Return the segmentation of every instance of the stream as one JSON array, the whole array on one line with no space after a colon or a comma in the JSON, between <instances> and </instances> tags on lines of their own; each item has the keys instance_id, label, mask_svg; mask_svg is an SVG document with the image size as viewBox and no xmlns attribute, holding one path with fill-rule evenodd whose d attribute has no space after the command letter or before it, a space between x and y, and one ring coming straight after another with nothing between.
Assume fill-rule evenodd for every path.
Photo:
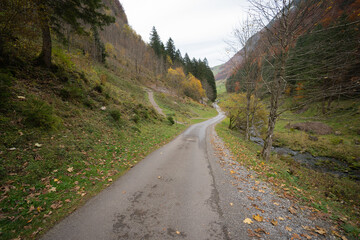
<instances>
[{"instance_id":1,"label":"stream","mask_svg":"<svg viewBox=\"0 0 360 240\"><path fill-rule=\"evenodd\" d=\"M292 157L295 161L308 168L315 170L319 172L327 173L337 177L350 177L356 181L360 181L360 170L352 170L348 164L337 159L328 157L316 157L307 152L302 153L302 152L292 150L292 149L284 147L278 147L274 146L271 150L281 155L287 155ZM264 142L262 138L256 137L250 137L250 140L259 145L263 146Z\"/></svg>"}]
</instances>

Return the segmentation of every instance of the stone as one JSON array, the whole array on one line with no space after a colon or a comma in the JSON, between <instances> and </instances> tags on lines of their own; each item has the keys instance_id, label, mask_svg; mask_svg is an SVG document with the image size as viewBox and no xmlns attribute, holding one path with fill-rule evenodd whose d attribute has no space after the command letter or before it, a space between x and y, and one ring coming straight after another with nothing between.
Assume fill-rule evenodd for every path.
<instances>
[{"instance_id":1,"label":"stone","mask_svg":"<svg viewBox=\"0 0 360 240\"><path fill-rule=\"evenodd\" d=\"M339 131L335 131L335 135L338 136L342 135L343 134Z\"/></svg>"}]
</instances>

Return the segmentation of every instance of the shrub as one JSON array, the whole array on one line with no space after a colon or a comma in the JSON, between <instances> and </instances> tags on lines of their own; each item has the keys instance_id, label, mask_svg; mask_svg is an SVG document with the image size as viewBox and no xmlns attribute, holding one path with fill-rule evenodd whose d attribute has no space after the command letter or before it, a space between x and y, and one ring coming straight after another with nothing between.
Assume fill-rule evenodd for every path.
<instances>
[{"instance_id":1,"label":"shrub","mask_svg":"<svg viewBox=\"0 0 360 240\"><path fill-rule=\"evenodd\" d=\"M73 86L69 85L60 90L60 96L63 100L80 99L84 97L84 93L82 88L81 87Z\"/></svg>"},{"instance_id":2,"label":"shrub","mask_svg":"<svg viewBox=\"0 0 360 240\"><path fill-rule=\"evenodd\" d=\"M97 84L93 89L99 93L102 93L103 91L103 87L101 85Z\"/></svg>"},{"instance_id":3,"label":"shrub","mask_svg":"<svg viewBox=\"0 0 360 240\"><path fill-rule=\"evenodd\" d=\"M4 109L7 105L9 101L11 94L10 89L14 78L12 77L11 73L4 72L0 72L0 110Z\"/></svg>"},{"instance_id":4,"label":"shrub","mask_svg":"<svg viewBox=\"0 0 360 240\"><path fill-rule=\"evenodd\" d=\"M34 127L38 127L46 129L57 129L61 124L61 119L57 116L54 114L54 110L52 106L41 100L33 98L30 98L30 99L26 101L23 107L23 114L25 118L24 119L25 123L29 125Z\"/></svg>"},{"instance_id":5,"label":"shrub","mask_svg":"<svg viewBox=\"0 0 360 240\"><path fill-rule=\"evenodd\" d=\"M175 124L175 120L174 120L173 116L168 116L167 119L171 125L174 125Z\"/></svg>"},{"instance_id":6,"label":"shrub","mask_svg":"<svg viewBox=\"0 0 360 240\"><path fill-rule=\"evenodd\" d=\"M109 113L112 118L116 121L119 121L121 117L121 114L119 110L111 110Z\"/></svg>"}]
</instances>

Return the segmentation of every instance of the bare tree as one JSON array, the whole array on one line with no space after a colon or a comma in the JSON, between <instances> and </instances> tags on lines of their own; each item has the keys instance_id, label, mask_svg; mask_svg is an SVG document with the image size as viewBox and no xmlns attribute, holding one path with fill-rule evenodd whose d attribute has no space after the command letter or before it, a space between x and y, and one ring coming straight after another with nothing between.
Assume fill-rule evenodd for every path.
<instances>
[{"instance_id":1,"label":"bare tree","mask_svg":"<svg viewBox=\"0 0 360 240\"><path fill-rule=\"evenodd\" d=\"M297 37L307 29L310 29L315 23L317 19L315 16L320 16L321 11L325 1L321 1L309 0L305 1L287 0L271 0L267 1L259 0L249 0L253 7L252 15L258 19L258 23L263 27L262 37L268 47L267 56L263 58L272 68L273 72L273 76L266 81L266 85L267 89L270 94L270 110L268 120L268 127L265 141L262 153L263 158L268 160L270 156L272 145L274 128L279 114L278 110L280 105L281 97L287 86L288 81L285 73L287 60L290 48L295 45Z\"/></svg>"},{"instance_id":2,"label":"bare tree","mask_svg":"<svg viewBox=\"0 0 360 240\"><path fill-rule=\"evenodd\" d=\"M258 26L254 20L248 18L242 22L239 27L235 29L233 34L235 39L235 41L231 43L232 48L240 54L241 58L241 62L234 63L238 65L236 67L237 75L241 78L243 85L243 89L246 93L246 114L245 139L248 140L250 139L250 126L252 121L250 116L253 115L251 110L256 110L256 106L251 107L251 97L255 95L257 80L254 74L256 71L257 64L256 63L256 51L255 46L258 40L256 35L259 30ZM239 48L241 49L239 52Z\"/></svg>"}]
</instances>

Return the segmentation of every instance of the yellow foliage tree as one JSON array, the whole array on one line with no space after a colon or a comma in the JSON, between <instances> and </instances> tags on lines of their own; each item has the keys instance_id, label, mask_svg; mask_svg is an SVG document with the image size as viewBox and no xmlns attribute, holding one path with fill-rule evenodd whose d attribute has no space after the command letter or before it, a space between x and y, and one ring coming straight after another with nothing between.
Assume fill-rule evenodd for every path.
<instances>
[{"instance_id":1,"label":"yellow foliage tree","mask_svg":"<svg viewBox=\"0 0 360 240\"><path fill-rule=\"evenodd\" d=\"M247 100L246 98L246 94L242 93L243 94L232 94L228 96L225 100L220 103L220 107L225 111L228 118L230 119L229 126L230 129L237 129L245 132L246 126L246 104ZM255 97L251 95L250 106L250 115L251 117L250 122L250 126L256 131L260 133L266 131L266 121L268 112L267 111L265 105L260 102L259 99L255 99Z\"/></svg>"},{"instance_id":2,"label":"yellow foliage tree","mask_svg":"<svg viewBox=\"0 0 360 240\"><path fill-rule=\"evenodd\" d=\"M197 101L199 101L206 96L200 80L195 77L190 73L186 76L182 68L180 67L179 67L175 69L169 67L167 77L169 81L169 85L176 89L177 90L179 94L183 94Z\"/></svg>"},{"instance_id":3,"label":"yellow foliage tree","mask_svg":"<svg viewBox=\"0 0 360 240\"><path fill-rule=\"evenodd\" d=\"M198 101L205 97L205 90L204 90L200 81L200 80L195 77L190 73L189 72L188 76L184 82L183 80L182 86L183 84L184 94L187 96L197 101Z\"/></svg>"}]
</instances>

